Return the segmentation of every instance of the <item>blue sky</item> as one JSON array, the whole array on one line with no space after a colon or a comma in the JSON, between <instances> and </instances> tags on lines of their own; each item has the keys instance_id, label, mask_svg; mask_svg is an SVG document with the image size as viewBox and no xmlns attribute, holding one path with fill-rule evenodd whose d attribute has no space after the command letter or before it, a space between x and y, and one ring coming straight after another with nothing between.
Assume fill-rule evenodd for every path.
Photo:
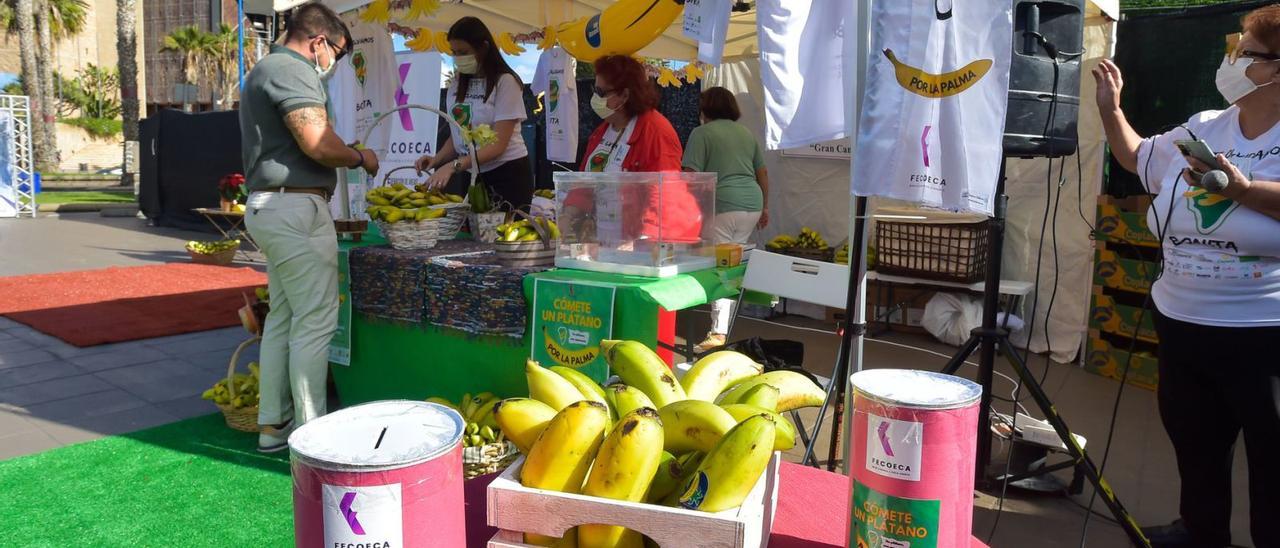
<instances>
[{"instance_id":1,"label":"blue sky","mask_svg":"<svg viewBox=\"0 0 1280 548\"><path fill-rule=\"evenodd\" d=\"M0 72L0 87L7 85L12 82L16 81L19 78L16 74L4 72Z\"/></svg>"}]
</instances>

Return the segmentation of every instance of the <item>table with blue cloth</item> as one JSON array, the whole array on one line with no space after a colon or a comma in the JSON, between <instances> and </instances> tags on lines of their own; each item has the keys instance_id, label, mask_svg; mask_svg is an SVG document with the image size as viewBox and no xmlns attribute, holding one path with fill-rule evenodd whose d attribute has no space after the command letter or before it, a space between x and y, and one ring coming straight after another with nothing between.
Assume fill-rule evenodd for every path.
<instances>
[{"instance_id":1,"label":"table with blue cloth","mask_svg":"<svg viewBox=\"0 0 1280 548\"><path fill-rule=\"evenodd\" d=\"M528 311L521 284L525 275L545 268L518 268L499 265L490 245L468 240L445 240L428 250L397 250L375 242L347 243L352 307L351 330L351 366L331 366L340 397L345 404L395 398L422 399L433 395L457 401L463 393L487 391L510 396L527 392L522 366L530 350L524 334Z\"/></svg>"}]
</instances>

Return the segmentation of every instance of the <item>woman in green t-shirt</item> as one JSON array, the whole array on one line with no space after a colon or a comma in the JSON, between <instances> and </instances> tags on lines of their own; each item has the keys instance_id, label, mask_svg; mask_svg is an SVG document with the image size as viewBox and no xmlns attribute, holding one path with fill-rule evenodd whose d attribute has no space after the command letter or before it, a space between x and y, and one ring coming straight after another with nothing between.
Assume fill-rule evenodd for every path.
<instances>
[{"instance_id":1,"label":"woman in green t-shirt","mask_svg":"<svg viewBox=\"0 0 1280 548\"><path fill-rule=\"evenodd\" d=\"M684 151L682 166L685 171L717 173L715 216L713 228L714 243L728 243L747 244L755 228L764 228L768 222L768 175L761 148L754 134L744 126L736 122L740 116L740 110L734 95L722 86L704 90L699 101L703 124L692 132ZM724 345L734 302L729 299L719 299L712 304L713 318L711 330L704 341L694 349L699 352Z\"/></svg>"}]
</instances>

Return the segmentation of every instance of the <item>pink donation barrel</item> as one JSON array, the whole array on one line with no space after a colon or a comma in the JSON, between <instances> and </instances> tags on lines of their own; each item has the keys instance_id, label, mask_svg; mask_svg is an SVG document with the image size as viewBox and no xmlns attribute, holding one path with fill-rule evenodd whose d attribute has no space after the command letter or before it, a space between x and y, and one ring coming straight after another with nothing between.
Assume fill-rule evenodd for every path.
<instances>
[{"instance_id":1,"label":"pink donation barrel","mask_svg":"<svg viewBox=\"0 0 1280 548\"><path fill-rule=\"evenodd\" d=\"M463 420L456 411L434 403L398 400L375 402L351 407L308 422L290 436L296 546L308 548L342 548L459 547L465 545L462 449Z\"/></svg>"},{"instance_id":2,"label":"pink donation barrel","mask_svg":"<svg viewBox=\"0 0 1280 548\"><path fill-rule=\"evenodd\" d=\"M982 387L966 379L932 372L908 370L879 369L857 372L850 377L853 395L854 415L850 437L852 456L850 461L851 495L848 546L856 548L958 548L970 546L978 405Z\"/></svg>"}]
</instances>

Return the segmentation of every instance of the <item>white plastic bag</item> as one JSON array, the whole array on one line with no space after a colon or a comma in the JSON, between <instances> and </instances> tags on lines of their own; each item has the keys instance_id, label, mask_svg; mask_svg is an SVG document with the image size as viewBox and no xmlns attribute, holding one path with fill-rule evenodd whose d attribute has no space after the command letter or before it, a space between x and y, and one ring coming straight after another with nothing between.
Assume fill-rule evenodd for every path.
<instances>
[{"instance_id":1,"label":"white plastic bag","mask_svg":"<svg viewBox=\"0 0 1280 548\"><path fill-rule=\"evenodd\" d=\"M978 299L965 295L937 292L926 304L921 325L931 334L944 343L959 346L967 340L973 328L981 326L982 304Z\"/></svg>"},{"instance_id":2,"label":"white plastic bag","mask_svg":"<svg viewBox=\"0 0 1280 548\"><path fill-rule=\"evenodd\" d=\"M981 326L982 318L982 301L978 297L938 292L926 304L921 324L931 334L942 342L955 346L959 346L965 343L974 329ZM1007 328L1012 332L1020 331L1024 326L1023 321L1018 316L1008 316ZM997 325L1005 326L1005 312L997 313Z\"/></svg>"}]
</instances>

